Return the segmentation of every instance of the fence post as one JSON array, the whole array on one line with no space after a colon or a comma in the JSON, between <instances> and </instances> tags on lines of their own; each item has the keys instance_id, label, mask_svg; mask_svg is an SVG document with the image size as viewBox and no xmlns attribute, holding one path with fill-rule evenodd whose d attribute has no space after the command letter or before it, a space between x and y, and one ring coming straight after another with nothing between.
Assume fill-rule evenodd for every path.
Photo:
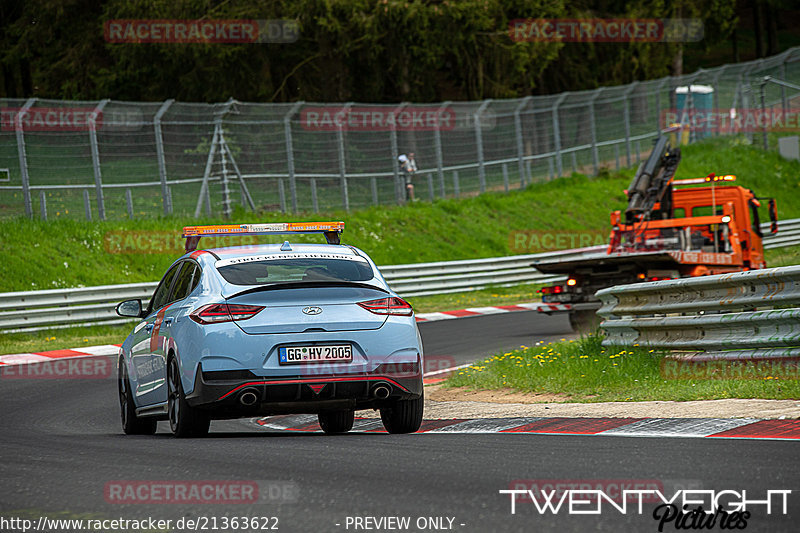
<instances>
[{"instance_id":1,"label":"fence post","mask_svg":"<svg viewBox=\"0 0 800 533\"><path fill-rule=\"evenodd\" d=\"M29 98L16 116L15 121L16 138L18 147L18 154L20 166L24 203L25 213L28 218L33 218L33 212L30 189L26 150L25 146L24 137L23 118L30 108L35 102L37 98Z\"/></svg>"},{"instance_id":2,"label":"fence post","mask_svg":"<svg viewBox=\"0 0 800 533\"><path fill-rule=\"evenodd\" d=\"M127 188L125 193L126 201L126 205L129 218L131 221L134 217L131 188ZM168 188L167 190L167 194L171 206L171 196Z\"/></svg>"},{"instance_id":3,"label":"fence post","mask_svg":"<svg viewBox=\"0 0 800 533\"><path fill-rule=\"evenodd\" d=\"M766 117L766 107L765 96L767 79L766 77L762 79L760 86L760 99L762 116ZM763 147L766 152L768 149L768 142L767 129L766 124L762 127L762 135Z\"/></svg>"},{"instance_id":4,"label":"fence post","mask_svg":"<svg viewBox=\"0 0 800 533\"><path fill-rule=\"evenodd\" d=\"M154 128L158 166L162 193L162 202L165 216L173 213L173 208L168 190L164 148L163 141L163 132L161 126L161 120L163 116L174 101L174 99L170 99L165 101L154 116Z\"/></svg>"},{"instance_id":5,"label":"fence post","mask_svg":"<svg viewBox=\"0 0 800 533\"><path fill-rule=\"evenodd\" d=\"M279 200L281 212L284 213L286 212L286 201L284 184L282 179L278 177L278 184Z\"/></svg>"},{"instance_id":6,"label":"fence post","mask_svg":"<svg viewBox=\"0 0 800 533\"><path fill-rule=\"evenodd\" d=\"M82 189L83 197L86 220L90 221L92 220L91 209L91 205L89 197L89 193L87 189Z\"/></svg>"},{"instance_id":7,"label":"fence post","mask_svg":"<svg viewBox=\"0 0 800 533\"><path fill-rule=\"evenodd\" d=\"M210 176L213 166L213 161L216 153L219 133L221 129L218 121L215 126L204 172L204 175L195 212L195 218L199 218L203 204L205 202L207 213L210 214L210 197L208 192Z\"/></svg>"},{"instance_id":8,"label":"fence post","mask_svg":"<svg viewBox=\"0 0 800 533\"><path fill-rule=\"evenodd\" d=\"M343 130L343 121L340 121L337 130L337 137L340 179L343 207L346 212L350 211L349 201L348 186L346 174L346 167L344 141ZM343 108L345 118L346 117L350 107L352 107L353 103L348 101Z\"/></svg>"},{"instance_id":9,"label":"fence post","mask_svg":"<svg viewBox=\"0 0 800 533\"><path fill-rule=\"evenodd\" d=\"M305 102L300 101L295 103L283 119L284 125L285 140L287 157L287 165L289 184L291 206L292 212L297 212L297 197L295 171L295 164L293 152L293 143L291 127L291 118Z\"/></svg>"},{"instance_id":10,"label":"fence post","mask_svg":"<svg viewBox=\"0 0 800 533\"><path fill-rule=\"evenodd\" d=\"M478 169L480 194L486 191L486 180L484 156L483 150L482 131L480 117L483 112L492 101L492 98L484 101L473 115L475 131L477 155L478 155Z\"/></svg>"},{"instance_id":11,"label":"fence post","mask_svg":"<svg viewBox=\"0 0 800 533\"><path fill-rule=\"evenodd\" d=\"M443 156L441 138L441 118L444 111L448 108L452 101L446 101L437 109L437 128L435 128L434 133L435 152L437 165L437 172L440 188L440 196L444 198L446 193L445 186L445 181L443 161ZM450 117L455 120L454 116Z\"/></svg>"},{"instance_id":12,"label":"fence post","mask_svg":"<svg viewBox=\"0 0 800 533\"><path fill-rule=\"evenodd\" d=\"M455 197L458 198L460 194L460 188L458 172L459 171L455 170L453 171L454 193Z\"/></svg>"},{"instance_id":13,"label":"fence post","mask_svg":"<svg viewBox=\"0 0 800 533\"><path fill-rule=\"evenodd\" d=\"M554 162L552 157L548 157L548 173L550 181L555 179L555 175Z\"/></svg>"},{"instance_id":14,"label":"fence post","mask_svg":"<svg viewBox=\"0 0 800 533\"><path fill-rule=\"evenodd\" d=\"M526 176L525 168L524 149L524 139L520 113L528 104L532 98L531 96L526 96L514 110L514 117L516 144L518 163L518 171L520 179L520 188L524 188L528 180L529 176Z\"/></svg>"},{"instance_id":15,"label":"fence post","mask_svg":"<svg viewBox=\"0 0 800 533\"><path fill-rule=\"evenodd\" d=\"M509 193L509 181L508 166L505 162L502 165L502 173L503 177L504 189L505 193Z\"/></svg>"},{"instance_id":16,"label":"fence post","mask_svg":"<svg viewBox=\"0 0 800 533\"><path fill-rule=\"evenodd\" d=\"M378 198L377 179L373 176L370 180L372 199L372 201L374 205L378 205Z\"/></svg>"},{"instance_id":17,"label":"fence post","mask_svg":"<svg viewBox=\"0 0 800 533\"><path fill-rule=\"evenodd\" d=\"M312 208L315 213L319 212L318 203L317 191L316 182L315 178L311 178L310 181L311 194L312 204Z\"/></svg>"},{"instance_id":18,"label":"fence post","mask_svg":"<svg viewBox=\"0 0 800 533\"><path fill-rule=\"evenodd\" d=\"M98 219L102 221L106 219L104 201L102 187L102 181L96 129L96 120L98 115L110 100L107 99L102 101L95 108L89 116L88 120L91 152L95 182L96 197L98 208Z\"/></svg>"},{"instance_id":19,"label":"fence post","mask_svg":"<svg viewBox=\"0 0 800 533\"><path fill-rule=\"evenodd\" d=\"M615 156L615 162L616 160L615 167L618 172L620 169L620 155L619 146L618 144L614 144Z\"/></svg>"},{"instance_id":20,"label":"fence post","mask_svg":"<svg viewBox=\"0 0 800 533\"><path fill-rule=\"evenodd\" d=\"M630 139L631 135L630 112L630 107L629 96L638 84L638 82L636 81L631 83L629 88L624 92L623 99L624 110L623 111L625 134L626 148L627 164L630 168L632 164L631 153L631 144Z\"/></svg>"},{"instance_id":21,"label":"fence post","mask_svg":"<svg viewBox=\"0 0 800 533\"><path fill-rule=\"evenodd\" d=\"M781 85L781 93L782 107L784 114L788 112L788 103L786 93L786 87L783 85ZM786 81L786 56L783 56L781 64L781 77L782 81Z\"/></svg>"},{"instance_id":22,"label":"fence post","mask_svg":"<svg viewBox=\"0 0 800 533\"><path fill-rule=\"evenodd\" d=\"M433 176L431 173L427 173L427 180L429 196L429 199L432 203L435 199L434 188L433 180Z\"/></svg>"},{"instance_id":23,"label":"fence post","mask_svg":"<svg viewBox=\"0 0 800 533\"><path fill-rule=\"evenodd\" d=\"M221 171L223 206L223 214L226 219L229 219L232 213L230 202L230 193L228 183L228 176L226 159L225 154L225 147L223 139L223 131L220 125L220 129L218 137L218 151L221 157Z\"/></svg>"},{"instance_id":24,"label":"fence post","mask_svg":"<svg viewBox=\"0 0 800 533\"><path fill-rule=\"evenodd\" d=\"M552 113L554 143L556 162L557 177L561 176L563 171L561 153L561 147L560 128L558 112L559 107L570 93L566 92L560 95L553 106Z\"/></svg>"},{"instance_id":25,"label":"fence post","mask_svg":"<svg viewBox=\"0 0 800 533\"><path fill-rule=\"evenodd\" d=\"M663 87L669 79L668 77L664 77L660 82L656 91L656 109L657 117L661 115L661 94ZM656 130L657 136L661 136L661 129L660 122L657 118L656 123ZM664 126L669 127L669 124Z\"/></svg>"},{"instance_id":26,"label":"fence post","mask_svg":"<svg viewBox=\"0 0 800 533\"><path fill-rule=\"evenodd\" d=\"M599 170L599 153L597 145L596 120L596 116L595 103L605 88L598 88L592 96L589 103L590 119L590 129L592 149L592 154L594 170L594 174L598 176Z\"/></svg>"},{"instance_id":27,"label":"fence post","mask_svg":"<svg viewBox=\"0 0 800 533\"><path fill-rule=\"evenodd\" d=\"M46 193L44 190L40 190L40 213L42 220L47 221Z\"/></svg>"},{"instance_id":28,"label":"fence post","mask_svg":"<svg viewBox=\"0 0 800 533\"><path fill-rule=\"evenodd\" d=\"M716 74L713 79L712 84L713 91L712 98L712 106L715 113L719 112L720 107L719 100L719 85L718 83L720 78L727 67L727 65L723 65L716 69ZM713 136L717 136L716 131L712 130Z\"/></svg>"},{"instance_id":29,"label":"fence post","mask_svg":"<svg viewBox=\"0 0 800 533\"><path fill-rule=\"evenodd\" d=\"M396 201L399 206L404 202L405 197L404 190L404 186L401 187L400 180L400 172L398 158L400 154L399 153L396 124L396 118L400 112L408 103L402 103L391 111L395 118L390 125L390 140L392 156L392 165L394 177L394 185Z\"/></svg>"}]
</instances>

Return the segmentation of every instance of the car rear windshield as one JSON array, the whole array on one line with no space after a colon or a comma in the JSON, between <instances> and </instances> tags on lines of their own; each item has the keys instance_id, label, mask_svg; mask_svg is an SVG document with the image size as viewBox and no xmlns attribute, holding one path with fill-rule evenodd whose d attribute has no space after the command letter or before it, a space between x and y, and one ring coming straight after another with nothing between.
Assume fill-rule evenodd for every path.
<instances>
[{"instance_id":1,"label":"car rear windshield","mask_svg":"<svg viewBox=\"0 0 800 533\"><path fill-rule=\"evenodd\" d=\"M372 267L366 261L358 260L321 258L296 258L291 259L275 259L256 261L249 261L217 267L224 279L230 283L237 285L257 285L279 283L334 282L362 282L370 280L374 277Z\"/></svg>"}]
</instances>

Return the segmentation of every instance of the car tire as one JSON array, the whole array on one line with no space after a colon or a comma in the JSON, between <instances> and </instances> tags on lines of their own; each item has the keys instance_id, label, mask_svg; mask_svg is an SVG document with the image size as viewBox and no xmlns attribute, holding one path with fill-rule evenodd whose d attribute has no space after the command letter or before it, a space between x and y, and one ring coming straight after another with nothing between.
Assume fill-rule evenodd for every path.
<instances>
[{"instance_id":1,"label":"car tire","mask_svg":"<svg viewBox=\"0 0 800 533\"><path fill-rule=\"evenodd\" d=\"M182 385L179 368L175 357L171 357L168 362L167 374L168 396L168 415L170 426L174 436L179 438L200 437L208 434L210 423L210 418L208 414L189 405L186 399Z\"/></svg>"},{"instance_id":2,"label":"car tire","mask_svg":"<svg viewBox=\"0 0 800 533\"><path fill-rule=\"evenodd\" d=\"M380 408L381 419L387 432L392 434L413 433L419 430L423 418L424 398L423 392L418 399L408 400L396 400L389 406Z\"/></svg>"},{"instance_id":3,"label":"car tire","mask_svg":"<svg viewBox=\"0 0 800 533\"><path fill-rule=\"evenodd\" d=\"M354 410L345 410L341 411L322 412L318 414L319 425L326 434L339 434L348 432L352 429L354 422Z\"/></svg>"},{"instance_id":4,"label":"car tire","mask_svg":"<svg viewBox=\"0 0 800 533\"><path fill-rule=\"evenodd\" d=\"M123 432L127 435L151 435L155 434L157 427L157 420L154 418L141 418L136 415L136 407L134 402L126 365L123 357L120 357L118 365L118 386L122 426Z\"/></svg>"}]
</instances>

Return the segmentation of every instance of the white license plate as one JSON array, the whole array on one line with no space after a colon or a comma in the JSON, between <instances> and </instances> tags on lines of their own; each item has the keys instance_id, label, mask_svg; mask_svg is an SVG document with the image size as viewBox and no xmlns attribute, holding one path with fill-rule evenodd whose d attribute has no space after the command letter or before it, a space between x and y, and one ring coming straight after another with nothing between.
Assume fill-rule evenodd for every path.
<instances>
[{"instance_id":1,"label":"white license plate","mask_svg":"<svg viewBox=\"0 0 800 533\"><path fill-rule=\"evenodd\" d=\"M305 346L283 347L279 347L279 362L282 364L296 364L320 362L352 362L352 349L351 345L322 345L320 346Z\"/></svg>"}]
</instances>

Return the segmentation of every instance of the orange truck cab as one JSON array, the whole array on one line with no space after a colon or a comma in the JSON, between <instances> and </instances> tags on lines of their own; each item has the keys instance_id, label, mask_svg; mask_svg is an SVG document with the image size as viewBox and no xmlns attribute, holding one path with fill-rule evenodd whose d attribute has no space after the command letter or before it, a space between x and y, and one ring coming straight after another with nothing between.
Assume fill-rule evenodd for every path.
<instances>
[{"instance_id":1,"label":"orange truck cab","mask_svg":"<svg viewBox=\"0 0 800 533\"><path fill-rule=\"evenodd\" d=\"M763 203L750 189L730 184L736 177L730 175L678 180L673 179L680 157L680 149L671 149L666 138L662 137L658 141L648 160L641 165L628 190L629 205L625 212L615 211L611 214L611 232L607 252L587 255L574 259L538 261L532 265L541 272L567 275L566 282L542 288L543 302L551 305L540 308L540 312L551 313L567 312L575 330L590 330L597 324L596 311L601 305L595 294L600 289L623 284L716 274L764 268L765 264L759 210ZM772 233L777 232L777 213L774 199L767 199Z\"/></svg>"}]
</instances>

